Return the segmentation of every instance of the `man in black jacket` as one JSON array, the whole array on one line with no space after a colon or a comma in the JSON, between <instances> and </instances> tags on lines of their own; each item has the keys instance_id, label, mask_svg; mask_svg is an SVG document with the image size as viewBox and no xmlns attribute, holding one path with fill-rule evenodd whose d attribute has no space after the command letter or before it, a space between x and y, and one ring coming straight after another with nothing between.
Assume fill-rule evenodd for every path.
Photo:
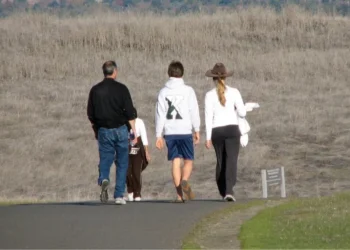
<instances>
[{"instance_id":1,"label":"man in black jacket","mask_svg":"<svg viewBox=\"0 0 350 250\"><path fill-rule=\"evenodd\" d=\"M101 187L100 201L104 203L108 201L108 193L107 191L110 180L109 176L110 172L110 168L114 160L116 167L116 183L114 195L116 204L126 204L123 195L125 191L126 178L129 161L129 150L128 125L135 131L135 120L137 116L134 110L133 102L128 88L123 84L115 80L117 76L117 64L113 61L106 61L103 65L104 80L91 88L89 95L87 110L87 114L95 133L95 137L98 141L99 153L100 158L99 165L99 174L98 183ZM133 144L137 142L137 137L134 138Z\"/></svg>"}]
</instances>

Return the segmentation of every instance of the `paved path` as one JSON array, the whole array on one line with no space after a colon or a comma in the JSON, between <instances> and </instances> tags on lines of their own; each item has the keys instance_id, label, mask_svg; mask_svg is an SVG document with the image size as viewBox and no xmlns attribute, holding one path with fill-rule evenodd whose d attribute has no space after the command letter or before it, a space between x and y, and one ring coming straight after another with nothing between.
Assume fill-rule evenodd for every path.
<instances>
[{"instance_id":1,"label":"paved path","mask_svg":"<svg viewBox=\"0 0 350 250\"><path fill-rule=\"evenodd\" d=\"M69 248L82 249L112 249L177 249L181 247L181 241L200 218L217 209L222 208L230 204L220 201L204 201L197 200L183 204L178 204L167 201L145 201L137 203L130 203L122 206L111 203L103 204L96 202L22 205L0 206L0 248L15 248L19 249L30 248L46 248L65 249Z\"/></svg>"}]
</instances>

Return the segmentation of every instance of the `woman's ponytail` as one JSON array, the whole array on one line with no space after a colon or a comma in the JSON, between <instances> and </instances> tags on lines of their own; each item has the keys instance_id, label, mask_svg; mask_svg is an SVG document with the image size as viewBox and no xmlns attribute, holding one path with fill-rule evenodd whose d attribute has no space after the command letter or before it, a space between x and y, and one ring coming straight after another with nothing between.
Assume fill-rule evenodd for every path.
<instances>
[{"instance_id":1,"label":"woman's ponytail","mask_svg":"<svg viewBox=\"0 0 350 250\"><path fill-rule=\"evenodd\" d=\"M217 78L217 92L219 100L222 106L225 106L226 102L225 93L226 88L224 80L224 78Z\"/></svg>"}]
</instances>

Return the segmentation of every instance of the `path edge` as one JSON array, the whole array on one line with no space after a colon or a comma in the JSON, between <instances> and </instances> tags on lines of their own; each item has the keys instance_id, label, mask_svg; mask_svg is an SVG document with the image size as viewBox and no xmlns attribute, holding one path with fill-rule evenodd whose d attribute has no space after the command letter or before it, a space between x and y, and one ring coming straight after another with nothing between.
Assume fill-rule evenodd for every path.
<instances>
[{"instance_id":1,"label":"path edge","mask_svg":"<svg viewBox=\"0 0 350 250\"><path fill-rule=\"evenodd\" d=\"M205 249L206 247L202 245L200 241L198 240L204 228L209 228L211 224L215 224L219 222L225 215L243 211L255 207L261 207L259 211L269 207L268 205L272 202L276 202L276 199L253 199L249 200L234 202L233 204L217 210L208 214L200 219L200 221L195 224L183 240L181 245L181 249ZM284 200L278 200L277 205L282 204L279 202L284 202ZM241 226L244 222L239 225Z\"/></svg>"}]
</instances>

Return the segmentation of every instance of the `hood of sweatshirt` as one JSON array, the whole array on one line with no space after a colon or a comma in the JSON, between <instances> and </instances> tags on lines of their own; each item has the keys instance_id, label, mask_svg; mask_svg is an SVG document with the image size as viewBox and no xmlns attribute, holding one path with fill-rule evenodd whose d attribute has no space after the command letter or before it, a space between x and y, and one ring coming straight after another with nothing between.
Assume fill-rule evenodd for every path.
<instances>
[{"instance_id":1,"label":"hood of sweatshirt","mask_svg":"<svg viewBox=\"0 0 350 250\"><path fill-rule=\"evenodd\" d=\"M178 78L170 77L168 81L167 81L165 85L167 88L174 89L180 87L182 87L184 85L184 81L183 78Z\"/></svg>"}]
</instances>

